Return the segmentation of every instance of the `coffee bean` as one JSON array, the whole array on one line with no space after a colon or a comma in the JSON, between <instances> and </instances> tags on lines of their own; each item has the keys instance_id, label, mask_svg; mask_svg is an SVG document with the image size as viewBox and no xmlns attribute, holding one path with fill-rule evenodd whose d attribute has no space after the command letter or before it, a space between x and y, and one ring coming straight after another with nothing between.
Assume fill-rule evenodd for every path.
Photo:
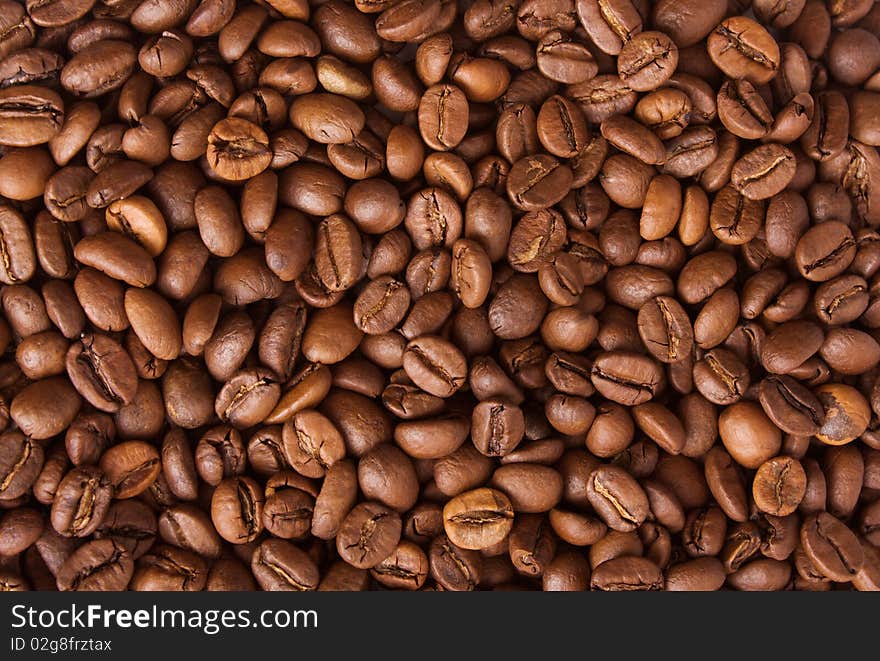
<instances>
[{"instance_id":1,"label":"coffee bean","mask_svg":"<svg viewBox=\"0 0 880 661\"><path fill-rule=\"evenodd\" d=\"M3 479L0 483L0 492L6 500L12 500L24 494L34 483L43 467L44 455L43 447L17 430L8 432L2 435L2 468Z\"/></svg>"},{"instance_id":2,"label":"coffee bean","mask_svg":"<svg viewBox=\"0 0 880 661\"><path fill-rule=\"evenodd\" d=\"M576 5L579 19L592 40L603 52L612 55L620 54L623 45L631 38L642 30L643 22L635 4L626 0L606 4L591 0L580 0Z\"/></svg>"},{"instance_id":3,"label":"coffee bean","mask_svg":"<svg viewBox=\"0 0 880 661\"><path fill-rule=\"evenodd\" d=\"M263 529L263 509L265 502L264 497L256 482L246 477L231 477L219 483L213 494L211 502L211 515L215 528L222 538L233 544L243 544L254 540Z\"/></svg>"},{"instance_id":4,"label":"coffee bean","mask_svg":"<svg viewBox=\"0 0 880 661\"><path fill-rule=\"evenodd\" d=\"M487 456L503 456L512 452L519 444L525 434L525 423L523 414L520 408L496 397L480 401L474 409L471 426L471 433L474 444L481 453Z\"/></svg>"},{"instance_id":5,"label":"coffee bean","mask_svg":"<svg viewBox=\"0 0 880 661\"><path fill-rule=\"evenodd\" d=\"M662 165L666 159L666 149L657 137L642 124L624 115L613 115L602 122L601 127L602 136L614 147L631 155L648 164L655 165Z\"/></svg>"},{"instance_id":6,"label":"coffee bean","mask_svg":"<svg viewBox=\"0 0 880 661\"><path fill-rule=\"evenodd\" d=\"M137 390L137 375L131 359L122 347L108 336L104 335L87 333L71 345L66 357L66 366L68 375L73 385L82 396L98 409L109 412L117 412L122 405L131 403Z\"/></svg>"},{"instance_id":7,"label":"coffee bean","mask_svg":"<svg viewBox=\"0 0 880 661\"><path fill-rule=\"evenodd\" d=\"M64 591L121 591L125 589L132 577L134 569L134 562L131 556L118 541L110 539L88 541L68 557L57 574L58 589Z\"/></svg>"},{"instance_id":8,"label":"coffee bean","mask_svg":"<svg viewBox=\"0 0 880 661\"><path fill-rule=\"evenodd\" d=\"M781 432L764 413L760 406L752 402L740 401L726 408L719 417L718 425L721 439L726 449L739 464L747 468L756 468L768 459L776 455L781 447Z\"/></svg>"},{"instance_id":9,"label":"coffee bean","mask_svg":"<svg viewBox=\"0 0 880 661\"><path fill-rule=\"evenodd\" d=\"M337 550L342 558L354 566L360 568L371 568L390 555L399 542L402 524L398 514L377 503L365 502L356 506L345 518L336 537Z\"/></svg>"},{"instance_id":10,"label":"coffee bean","mask_svg":"<svg viewBox=\"0 0 880 661\"><path fill-rule=\"evenodd\" d=\"M748 503L745 485L740 471L729 453L719 447L714 447L706 455L706 460L704 468L706 481L708 487L716 501L727 516L734 521L742 522L748 519Z\"/></svg>"},{"instance_id":11,"label":"coffee bean","mask_svg":"<svg viewBox=\"0 0 880 661\"><path fill-rule=\"evenodd\" d=\"M663 574L658 566L646 558L634 556L622 556L605 561L598 565L593 572L590 584L591 590L598 591L653 591L662 590L664 586Z\"/></svg>"},{"instance_id":12,"label":"coffee bean","mask_svg":"<svg viewBox=\"0 0 880 661\"><path fill-rule=\"evenodd\" d=\"M785 375L774 375L763 380L759 385L759 399L764 410L773 422L785 432L800 435L811 435L816 433L822 422L824 413L817 398L797 380Z\"/></svg>"},{"instance_id":13,"label":"coffee bean","mask_svg":"<svg viewBox=\"0 0 880 661\"><path fill-rule=\"evenodd\" d=\"M594 362L591 372L592 383L602 395L615 402L629 406L633 406L650 400L662 390L665 380L660 367L652 360L642 355L621 351L613 351L599 355Z\"/></svg>"},{"instance_id":14,"label":"coffee bean","mask_svg":"<svg viewBox=\"0 0 880 661\"><path fill-rule=\"evenodd\" d=\"M652 31L645 31L637 34L624 43L618 56L617 67L620 78L632 89L638 91L648 91L658 88L675 72L679 58L678 48L669 36L662 32Z\"/></svg>"},{"instance_id":15,"label":"coffee bean","mask_svg":"<svg viewBox=\"0 0 880 661\"><path fill-rule=\"evenodd\" d=\"M776 75L780 59L779 46L770 34L759 24L753 20L743 16L734 16L723 21L712 31L707 40L707 50L715 65L732 79L744 78L753 83L762 84L766 83Z\"/></svg>"},{"instance_id":16,"label":"coffee bean","mask_svg":"<svg viewBox=\"0 0 880 661\"><path fill-rule=\"evenodd\" d=\"M68 472L58 486L51 510L51 522L54 529L64 537L86 537L97 529L107 512L113 492L113 486L102 470L95 466L85 466L76 468Z\"/></svg>"},{"instance_id":17,"label":"coffee bean","mask_svg":"<svg viewBox=\"0 0 880 661\"><path fill-rule=\"evenodd\" d=\"M635 530L646 519L649 508L647 496L635 480L623 469L613 466L605 466L597 469L591 474L587 486L587 497L597 512L612 529L624 532Z\"/></svg>"},{"instance_id":18,"label":"coffee bean","mask_svg":"<svg viewBox=\"0 0 880 661\"><path fill-rule=\"evenodd\" d=\"M252 556L251 567L255 578L264 590L283 591L312 591L317 589L319 577L318 568L308 554L287 541L275 539L270 539L261 543Z\"/></svg>"},{"instance_id":19,"label":"coffee bean","mask_svg":"<svg viewBox=\"0 0 880 661\"><path fill-rule=\"evenodd\" d=\"M456 347L442 338L426 335L412 340L407 346L403 356L403 368L417 386L431 394L440 397L448 397L455 393L464 383L467 371L465 358Z\"/></svg>"},{"instance_id":20,"label":"coffee bean","mask_svg":"<svg viewBox=\"0 0 880 661\"><path fill-rule=\"evenodd\" d=\"M114 446L106 451L101 457L99 465L104 472L112 487L115 498L129 498L137 495L147 489L158 476L161 470L161 465L158 451L150 444L140 441L128 441Z\"/></svg>"},{"instance_id":21,"label":"coffee bean","mask_svg":"<svg viewBox=\"0 0 880 661\"><path fill-rule=\"evenodd\" d=\"M536 464L520 463L501 466L494 471L490 485L505 493L510 500L515 512L538 513L548 511L557 505L561 497L563 487L561 477L557 471L549 467Z\"/></svg>"},{"instance_id":22,"label":"coffee bean","mask_svg":"<svg viewBox=\"0 0 880 661\"><path fill-rule=\"evenodd\" d=\"M403 452L391 444L384 443L377 446L362 456L358 464L358 480L361 490L367 498L376 500L400 512L408 511L416 502L419 490L418 477L411 461Z\"/></svg>"},{"instance_id":23,"label":"coffee bean","mask_svg":"<svg viewBox=\"0 0 880 661\"><path fill-rule=\"evenodd\" d=\"M638 327L640 336L646 347L655 358L665 363L677 363L690 353L693 345L693 329L685 311L675 299L667 296L659 296L644 304L638 311Z\"/></svg>"},{"instance_id":24,"label":"coffee bean","mask_svg":"<svg viewBox=\"0 0 880 661\"><path fill-rule=\"evenodd\" d=\"M166 542L209 558L217 558L221 552L221 538L214 529L210 517L203 510L192 504L180 504L167 508L160 516L158 522L158 532Z\"/></svg>"},{"instance_id":25,"label":"coffee bean","mask_svg":"<svg viewBox=\"0 0 880 661\"><path fill-rule=\"evenodd\" d=\"M12 147L26 147L46 143L58 133L64 121L64 104L60 96L54 90L34 85L17 85L0 90L0 144Z\"/></svg>"},{"instance_id":26,"label":"coffee bean","mask_svg":"<svg viewBox=\"0 0 880 661\"><path fill-rule=\"evenodd\" d=\"M775 516L786 516L794 512L803 499L807 484L807 477L801 464L796 460L785 456L773 458L765 462L758 468L752 487L753 496L759 509Z\"/></svg>"},{"instance_id":27,"label":"coffee bean","mask_svg":"<svg viewBox=\"0 0 880 661\"><path fill-rule=\"evenodd\" d=\"M824 511L806 518L801 526L800 537L807 558L821 575L836 581L850 581L860 570L864 561L864 554L856 536L836 518Z\"/></svg>"},{"instance_id":28,"label":"coffee bean","mask_svg":"<svg viewBox=\"0 0 880 661\"><path fill-rule=\"evenodd\" d=\"M573 176L571 169L551 156L544 154L524 157L514 163L507 178L507 194L514 206L525 211L533 211L545 209L560 201L569 191Z\"/></svg>"},{"instance_id":29,"label":"coffee bean","mask_svg":"<svg viewBox=\"0 0 880 661\"><path fill-rule=\"evenodd\" d=\"M492 546L505 538L513 526L513 508L508 498L502 493L492 489L482 488L463 493L448 502L443 511L444 525L447 536L453 543L462 548L478 550Z\"/></svg>"},{"instance_id":30,"label":"coffee bean","mask_svg":"<svg viewBox=\"0 0 880 661\"><path fill-rule=\"evenodd\" d=\"M322 477L333 464L345 456L345 448L342 436L337 428L327 417L316 411L306 409L297 413L283 425L283 445L285 457L290 465L308 477Z\"/></svg>"},{"instance_id":31,"label":"coffee bean","mask_svg":"<svg viewBox=\"0 0 880 661\"><path fill-rule=\"evenodd\" d=\"M819 440L830 445L843 445L853 440L862 434L867 428L870 413L864 396L854 388L844 384L830 383L819 386L814 392L824 410L824 421L816 435Z\"/></svg>"},{"instance_id":32,"label":"coffee bean","mask_svg":"<svg viewBox=\"0 0 880 661\"><path fill-rule=\"evenodd\" d=\"M830 221L813 227L801 236L795 251L795 257L798 268L803 277L812 281L824 282L841 274L850 264L856 253L855 242L851 232L845 224L837 221Z\"/></svg>"},{"instance_id":33,"label":"coffee bean","mask_svg":"<svg viewBox=\"0 0 880 661\"><path fill-rule=\"evenodd\" d=\"M743 156L734 164L731 174L731 182L742 194L750 199L766 199L782 191L791 181L794 176L796 167L794 154L784 146L774 143L770 143L756 148Z\"/></svg>"}]
</instances>

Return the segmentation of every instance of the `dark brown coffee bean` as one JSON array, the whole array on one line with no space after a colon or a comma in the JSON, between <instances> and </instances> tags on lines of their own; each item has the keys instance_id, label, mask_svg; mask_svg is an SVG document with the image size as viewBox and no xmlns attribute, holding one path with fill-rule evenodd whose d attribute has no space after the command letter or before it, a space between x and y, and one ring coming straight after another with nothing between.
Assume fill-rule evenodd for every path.
<instances>
[{"instance_id":1,"label":"dark brown coffee bean","mask_svg":"<svg viewBox=\"0 0 880 661\"><path fill-rule=\"evenodd\" d=\"M735 16L722 21L712 32L707 39L707 50L715 65L731 78L745 78L754 84L765 84L776 75L780 60L779 46L770 34L759 24L753 20L743 16Z\"/></svg>"},{"instance_id":2,"label":"dark brown coffee bean","mask_svg":"<svg viewBox=\"0 0 880 661\"><path fill-rule=\"evenodd\" d=\"M481 401L474 409L471 426L471 433L474 444L481 453L487 456L503 456L511 453L519 444L525 434L525 425L523 413L520 408L501 399L493 398Z\"/></svg>"},{"instance_id":3,"label":"dark brown coffee bean","mask_svg":"<svg viewBox=\"0 0 880 661\"><path fill-rule=\"evenodd\" d=\"M85 466L71 469L60 483L51 510L51 522L54 529L64 537L86 537L97 529L107 512L113 493L113 487L108 477L97 466Z\"/></svg>"},{"instance_id":4,"label":"dark brown coffee bean","mask_svg":"<svg viewBox=\"0 0 880 661\"><path fill-rule=\"evenodd\" d=\"M603 562L594 569L591 579L591 590L598 591L655 591L662 590L664 586L663 574L658 566L646 558L631 556L621 556Z\"/></svg>"},{"instance_id":5,"label":"dark brown coffee bean","mask_svg":"<svg viewBox=\"0 0 880 661\"><path fill-rule=\"evenodd\" d=\"M227 541L234 544L243 544L254 540L263 529L263 509L265 502L263 492L255 481L246 477L231 477L220 482L212 495L211 506L211 515L214 526L218 533Z\"/></svg>"},{"instance_id":6,"label":"dark brown coffee bean","mask_svg":"<svg viewBox=\"0 0 880 661\"><path fill-rule=\"evenodd\" d=\"M448 397L455 393L465 382L467 371L465 358L455 346L439 337L426 335L414 339L407 345L403 358L403 366L407 374L417 386L431 394L440 397Z\"/></svg>"},{"instance_id":7,"label":"dark brown coffee bean","mask_svg":"<svg viewBox=\"0 0 880 661\"><path fill-rule=\"evenodd\" d=\"M811 322L803 321L794 321L780 326L767 336L761 356L762 363L767 370L779 374L784 374L793 370L816 352L821 347L824 337L821 328Z\"/></svg>"},{"instance_id":8,"label":"dark brown coffee bean","mask_svg":"<svg viewBox=\"0 0 880 661\"><path fill-rule=\"evenodd\" d=\"M343 439L338 429L328 418L314 410L301 410L284 424L283 432L285 457L290 465L307 477L322 477L333 464L344 457L345 447Z\"/></svg>"},{"instance_id":9,"label":"dark brown coffee bean","mask_svg":"<svg viewBox=\"0 0 880 661\"><path fill-rule=\"evenodd\" d=\"M833 580L844 582L851 581L861 568L864 561L864 554L856 536L840 521L826 512L810 515L802 524L800 536L807 558L821 575Z\"/></svg>"},{"instance_id":10,"label":"dark brown coffee bean","mask_svg":"<svg viewBox=\"0 0 880 661\"><path fill-rule=\"evenodd\" d=\"M516 512L537 513L548 511L558 503L562 494L562 479L557 471L549 467L536 464L520 463L502 466L495 470L491 482L493 487L505 493L510 499Z\"/></svg>"},{"instance_id":11,"label":"dark brown coffee bean","mask_svg":"<svg viewBox=\"0 0 880 661\"><path fill-rule=\"evenodd\" d=\"M741 401L727 407L721 414L718 421L719 433L724 446L737 463L747 468L756 468L772 457L777 455L781 445L781 432L764 413L759 405L748 401Z\"/></svg>"},{"instance_id":12,"label":"dark brown coffee bean","mask_svg":"<svg viewBox=\"0 0 880 661\"><path fill-rule=\"evenodd\" d=\"M66 360L68 376L79 393L95 407L108 412L115 412L124 404L128 404L133 400L137 387L137 377L133 363L123 348L108 336L95 334L84 334L78 342L73 343L68 351Z\"/></svg>"},{"instance_id":13,"label":"dark brown coffee bean","mask_svg":"<svg viewBox=\"0 0 880 661\"><path fill-rule=\"evenodd\" d=\"M784 146L774 143L770 143L756 148L744 155L734 164L731 174L731 182L742 194L750 199L767 199L780 192L789 184L794 176L796 167L794 154Z\"/></svg>"},{"instance_id":14,"label":"dark brown coffee bean","mask_svg":"<svg viewBox=\"0 0 880 661\"><path fill-rule=\"evenodd\" d=\"M64 591L122 591L126 589L134 571L134 562L132 557L119 541L112 539L101 539L87 542L68 557L57 574L58 589Z\"/></svg>"},{"instance_id":15,"label":"dark brown coffee bean","mask_svg":"<svg viewBox=\"0 0 880 661\"><path fill-rule=\"evenodd\" d=\"M661 391L665 383L664 375L658 364L642 355L621 351L613 351L599 355L594 362L591 372L592 383L602 395L615 402L629 406L640 404L650 400Z\"/></svg>"},{"instance_id":16,"label":"dark brown coffee bean","mask_svg":"<svg viewBox=\"0 0 880 661\"><path fill-rule=\"evenodd\" d=\"M382 443L361 457L358 466L358 480L361 490L368 499L376 500L400 512L408 511L416 502L419 490L418 479L410 459L402 451L390 444Z\"/></svg>"},{"instance_id":17,"label":"dark brown coffee bean","mask_svg":"<svg viewBox=\"0 0 880 661\"><path fill-rule=\"evenodd\" d=\"M772 515L782 517L791 514L798 508L805 494L807 483L807 478L801 463L790 457L781 456L773 458L763 463L757 470L752 487L752 494L759 509Z\"/></svg>"},{"instance_id":18,"label":"dark brown coffee bean","mask_svg":"<svg viewBox=\"0 0 880 661\"><path fill-rule=\"evenodd\" d=\"M822 423L824 412L818 399L802 384L789 376L781 375L774 375L763 380L759 385L759 399L764 410L773 422L786 432L798 435L812 435L818 430Z\"/></svg>"},{"instance_id":19,"label":"dark brown coffee bean","mask_svg":"<svg viewBox=\"0 0 880 661\"><path fill-rule=\"evenodd\" d=\"M461 548L478 550L490 547L504 540L513 526L513 509L509 500L503 493L490 489L482 488L463 493L449 501L444 508L443 513L445 531L450 540Z\"/></svg>"},{"instance_id":20,"label":"dark brown coffee bean","mask_svg":"<svg viewBox=\"0 0 880 661\"><path fill-rule=\"evenodd\" d=\"M255 578L264 590L281 591L312 591L317 589L319 578L318 568L308 554L291 543L283 540L270 539L261 543L254 553L251 560L251 568Z\"/></svg>"},{"instance_id":21,"label":"dark brown coffee bean","mask_svg":"<svg viewBox=\"0 0 880 661\"><path fill-rule=\"evenodd\" d=\"M561 200L570 190L573 176L570 168L550 156L543 154L525 157L514 163L508 176L506 186L508 197L517 208L527 211L534 211L548 208Z\"/></svg>"},{"instance_id":22,"label":"dark brown coffee bean","mask_svg":"<svg viewBox=\"0 0 880 661\"><path fill-rule=\"evenodd\" d=\"M795 259L799 270L803 277L812 281L824 282L841 274L855 257L856 249L854 237L846 225L837 221L828 221L812 228L805 233L798 242L795 252Z\"/></svg>"},{"instance_id":23,"label":"dark brown coffee bean","mask_svg":"<svg viewBox=\"0 0 880 661\"><path fill-rule=\"evenodd\" d=\"M0 493L4 500L12 500L19 497L29 490L37 478L43 466L44 454L42 446L15 429L2 435L0 462L2 478L0 482Z\"/></svg>"},{"instance_id":24,"label":"dark brown coffee bean","mask_svg":"<svg viewBox=\"0 0 880 661\"><path fill-rule=\"evenodd\" d=\"M638 317L639 334L646 347L653 356L664 363L677 363L690 353L693 345L693 330L687 315L681 306L675 299L665 296L659 296L644 304L639 310Z\"/></svg>"},{"instance_id":25,"label":"dark brown coffee bean","mask_svg":"<svg viewBox=\"0 0 880 661\"><path fill-rule=\"evenodd\" d=\"M587 484L587 496L596 511L611 528L623 532L635 530L645 519L649 510L648 500L644 491L626 471L616 466L602 466L592 473Z\"/></svg>"},{"instance_id":26,"label":"dark brown coffee bean","mask_svg":"<svg viewBox=\"0 0 880 661\"><path fill-rule=\"evenodd\" d=\"M400 540L402 525L398 514L377 503L363 502L355 507L343 521L336 539L337 551L346 562L358 568L368 568L373 567L390 555Z\"/></svg>"},{"instance_id":27,"label":"dark brown coffee bean","mask_svg":"<svg viewBox=\"0 0 880 661\"><path fill-rule=\"evenodd\" d=\"M675 72L679 57L678 48L669 36L662 32L646 31L635 35L624 43L618 56L617 68L620 78L632 89L638 91L648 91L658 88Z\"/></svg>"},{"instance_id":28,"label":"dark brown coffee bean","mask_svg":"<svg viewBox=\"0 0 880 661\"><path fill-rule=\"evenodd\" d=\"M635 4L626 0L613 3L602 3L592 0L580 0L576 5L579 19L592 40L603 52L612 55L619 54L623 45L635 35L641 32L643 22Z\"/></svg>"}]
</instances>

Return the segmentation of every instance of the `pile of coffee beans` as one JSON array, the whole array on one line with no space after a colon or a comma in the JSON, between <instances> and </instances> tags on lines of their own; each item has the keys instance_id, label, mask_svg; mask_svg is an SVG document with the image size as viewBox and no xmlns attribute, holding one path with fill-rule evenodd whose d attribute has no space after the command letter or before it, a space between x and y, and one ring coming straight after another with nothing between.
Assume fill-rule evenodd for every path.
<instances>
[{"instance_id":1,"label":"pile of coffee beans","mask_svg":"<svg viewBox=\"0 0 880 661\"><path fill-rule=\"evenodd\" d=\"M880 3L856 0L0 0L0 590L134 590L789 590L880 589L880 115Z\"/></svg>"}]
</instances>

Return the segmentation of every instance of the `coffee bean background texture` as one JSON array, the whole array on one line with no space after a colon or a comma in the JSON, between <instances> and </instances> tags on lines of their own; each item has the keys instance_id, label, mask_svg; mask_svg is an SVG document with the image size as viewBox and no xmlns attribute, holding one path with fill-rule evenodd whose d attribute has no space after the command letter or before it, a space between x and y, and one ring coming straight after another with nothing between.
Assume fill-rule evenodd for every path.
<instances>
[{"instance_id":1,"label":"coffee bean background texture","mask_svg":"<svg viewBox=\"0 0 880 661\"><path fill-rule=\"evenodd\" d=\"M0 590L573 590L879 590L880 577L880 2L853 0L0 0Z\"/></svg>"}]
</instances>

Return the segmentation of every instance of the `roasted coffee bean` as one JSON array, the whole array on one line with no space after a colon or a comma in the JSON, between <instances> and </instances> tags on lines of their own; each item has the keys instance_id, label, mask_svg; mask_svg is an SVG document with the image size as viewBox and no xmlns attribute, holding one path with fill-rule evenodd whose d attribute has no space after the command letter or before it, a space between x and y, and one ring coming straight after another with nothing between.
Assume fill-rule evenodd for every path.
<instances>
[{"instance_id":1,"label":"roasted coffee bean","mask_svg":"<svg viewBox=\"0 0 880 661\"><path fill-rule=\"evenodd\" d=\"M286 460L294 468L307 477L322 477L335 462L341 460L345 454L345 447L342 435L330 419L315 410L301 410L285 423L283 429L283 447Z\"/></svg>"},{"instance_id":2,"label":"roasted coffee bean","mask_svg":"<svg viewBox=\"0 0 880 661\"><path fill-rule=\"evenodd\" d=\"M649 559L635 556L621 556L604 561L593 569L590 585L592 591L657 591L664 589L664 577L659 567Z\"/></svg>"},{"instance_id":3,"label":"roasted coffee bean","mask_svg":"<svg viewBox=\"0 0 880 661\"><path fill-rule=\"evenodd\" d=\"M776 455L781 447L781 432L764 413L759 405L748 401L741 401L727 407L719 416L718 425L720 437L726 449L739 464L747 468L756 468L768 459Z\"/></svg>"},{"instance_id":4,"label":"roasted coffee bean","mask_svg":"<svg viewBox=\"0 0 880 661\"><path fill-rule=\"evenodd\" d=\"M114 498L122 499L136 496L149 488L161 471L161 466L159 452L154 446L142 441L128 441L115 445L104 453L100 458L99 466L104 472L112 487Z\"/></svg>"},{"instance_id":5,"label":"roasted coffee bean","mask_svg":"<svg viewBox=\"0 0 880 661\"><path fill-rule=\"evenodd\" d=\"M254 552L251 561L251 569L257 581L264 590L281 591L316 591L319 581L318 567L307 553L287 541L276 539L270 539L262 542Z\"/></svg>"},{"instance_id":6,"label":"roasted coffee bean","mask_svg":"<svg viewBox=\"0 0 880 661\"><path fill-rule=\"evenodd\" d=\"M509 454L519 445L525 433L525 422L522 410L517 406L511 404L499 398L491 398L479 402L474 409L471 426L471 435L475 446L483 454L487 456L503 456Z\"/></svg>"},{"instance_id":7,"label":"roasted coffee bean","mask_svg":"<svg viewBox=\"0 0 880 661\"><path fill-rule=\"evenodd\" d=\"M594 509L611 528L623 532L635 530L645 519L649 510L648 499L644 491L630 474L621 468L614 466L606 466L596 469L590 476L587 485L587 496Z\"/></svg>"},{"instance_id":8,"label":"roasted coffee bean","mask_svg":"<svg viewBox=\"0 0 880 661\"><path fill-rule=\"evenodd\" d=\"M158 518L158 531L163 540L170 544L210 558L217 558L222 550L220 537L214 529L209 515L203 510L192 504L178 504L164 510Z\"/></svg>"},{"instance_id":9,"label":"roasted coffee bean","mask_svg":"<svg viewBox=\"0 0 880 661\"><path fill-rule=\"evenodd\" d=\"M678 64L679 57L678 48L671 38L663 32L645 31L635 35L624 43L618 56L617 69L621 80L631 89L638 91L648 91L658 88L672 76Z\"/></svg>"},{"instance_id":10,"label":"roasted coffee bean","mask_svg":"<svg viewBox=\"0 0 880 661\"><path fill-rule=\"evenodd\" d=\"M655 397L663 388L665 381L663 372L657 363L643 355L621 351L612 351L599 355L594 362L591 372L591 378L596 389L605 397L620 404L631 406L643 403Z\"/></svg>"},{"instance_id":11,"label":"roasted coffee bean","mask_svg":"<svg viewBox=\"0 0 880 661\"><path fill-rule=\"evenodd\" d=\"M712 31L707 40L707 50L715 65L731 78L744 78L753 83L762 84L769 82L776 74L780 61L779 46L770 34L758 22L743 16L734 16L723 21Z\"/></svg>"},{"instance_id":12,"label":"roasted coffee bean","mask_svg":"<svg viewBox=\"0 0 880 661\"><path fill-rule=\"evenodd\" d=\"M68 557L57 573L57 581L58 589L64 591L122 591L126 589L134 571L134 560L121 542L115 539L100 539L87 542Z\"/></svg>"},{"instance_id":13,"label":"roasted coffee bean","mask_svg":"<svg viewBox=\"0 0 880 661\"><path fill-rule=\"evenodd\" d=\"M619 54L623 45L642 30L643 21L635 4L627 1L612 3L602 3L591 0L580 0L576 5L579 19L592 40L602 51L611 55Z\"/></svg>"},{"instance_id":14,"label":"roasted coffee bean","mask_svg":"<svg viewBox=\"0 0 880 661\"><path fill-rule=\"evenodd\" d=\"M345 517L336 538L337 551L345 561L360 569L373 567L390 555L400 540L402 526L399 514L379 504L367 501L358 505Z\"/></svg>"},{"instance_id":15,"label":"roasted coffee bean","mask_svg":"<svg viewBox=\"0 0 880 661\"><path fill-rule=\"evenodd\" d=\"M783 456L773 458L763 463L756 472L752 487L752 493L756 504L760 510L772 515L782 517L791 514L798 508L806 492L807 480L806 474L800 462L790 457Z\"/></svg>"},{"instance_id":16,"label":"roasted coffee bean","mask_svg":"<svg viewBox=\"0 0 880 661\"><path fill-rule=\"evenodd\" d=\"M822 442L831 445L842 445L848 443L863 434L867 429L870 417L870 411L865 397L857 390L851 386L838 383L828 383L820 386L813 391L824 409L823 422L816 436Z\"/></svg>"},{"instance_id":17,"label":"roasted coffee bean","mask_svg":"<svg viewBox=\"0 0 880 661\"><path fill-rule=\"evenodd\" d=\"M770 143L756 148L744 155L735 163L731 172L731 182L739 192L750 199L767 199L780 192L789 184L794 176L796 167L794 154L784 146L774 143Z\"/></svg>"},{"instance_id":18,"label":"roasted coffee bean","mask_svg":"<svg viewBox=\"0 0 880 661\"><path fill-rule=\"evenodd\" d=\"M215 529L227 541L234 544L242 544L253 541L263 529L263 511L265 500L262 491L254 480L246 477L233 477L222 481L214 491L211 501L211 515Z\"/></svg>"},{"instance_id":19,"label":"roasted coffee bean","mask_svg":"<svg viewBox=\"0 0 880 661\"><path fill-rule=\"evenodd\" d=\"M513 508L508 498L502 493L492 489L482 488L460 494L448 502L443 510L444 526L447 535L452 542L461 548L479 550L490 547L504 540L513 526Z\"/></svg>"},{"instance_id":20,"label":"roasted coffee bean","mask_svg":"<svg viewBox=\"0 0 880 661\"><path fill-rule=\"evenodd\" d=\"M384 443L375 447L360 458L358 465L358 480L361 490L367 498L374 499L400 512L410 510L417 500L419 488L416 472L410 459L401 450L390 444Z\"/></svg>"},{"instance_id":21,"label":"roasted coffee bean","mask_svg":"<svg viewBox=\"0 0 880 661\"><path fill-rule=\"evenodd\" d=\"M108 336L99 334L84 333L77 342L73 343L67 353L66 360L67 373L76 390L90 403L98 409L109 412L117 412L122 405L131 403L137 390L137 375L131 359L122 347Z\"/></svg>"},{"instance_id":22,"label":"roasted coffee bean","mask_svg":"<svg viewBox=\"0 0 880 661\"><path fill-rule=\"evenodd\" d=\"M557 505L561 498L563 488L562 479L557 471L549 467L537 464L521 463L502 465L495 470L490 484L495 488L503 492L509 497L515 512L538 513L548 511Z\"/></svg>"},{"instance_id":23,"label":"roasted coffee bean","mask_svg":"<svg viewBox=\"0 0 880 661\"><path fill-rule=\"evenodd\" d=\"M778 374L786 374L796 368L818 351L822 344L824 338L821 328L817 325L807 321L792 321L778 327L766 337L761 355L761 361L764 367L770 372Z\"/></svg>"},{"instance_id":24,"label":"roasted coffee bean","mask_svg":"<svg viewBox=\"0 0 880 661\"><path fill-rule=\"evenodd\" d=\"M662 363L677 363L690 354L693 344L693 329L685 311L675 299L667 296L659 296L644 304L638 311L638 327L640 336L649 352Z\"/></svg>"},{"instance_id":25,"label":"roasted coffee bean","mask_svg":"<svg viewBox=\"0 0 880 661\"><path fill-rule=\"evenodd\" d=\"M43 466L44 454L42 446L19 431L8 431L2 435L2 453L0 457L2 469L2 481L0 481L0 493L4 500L13 500L28 491L37 479Z\"/></svg>"},{"instance_id":26,"label":"roasted coffee bean","mask_svg":"<svg viewBox=\"0 0 880 661\"><path fill-rule=\"evenodd\" d=\"M409 342L403 354L403 368L416 385L431 394L440 397L450 397L464 384L467 372L464 356L455 346L439 337L424 335Z\"/></svg>"},{"instance_id":27,"label":"roasted coffee bean","mask_svg":"<svg viewBox=\"0 0 880 661\"><path fill-rule=\"evenodd\" d=\"M64 122L64 104L58 93L50 89L35 85L16 85L0 90L0 144L12 147L26 147L46 143L57 134Z\"/></svg>"},{"instance_id":28,"label":"roasted coffee bean","mask_svg":"<svg viewBox=\"0 0 880 661\"><path fill-rule=\"evenodd\" d=\"M825 282L843 273L852 261L856 253L855 240L850 230L844 223L837 221L829 221L815 226L802 235L796 246L795 258L798 269L803 277L810 281Z\"/></svg>"},{"instance_id":29,"label":"roasted coffee bean","mask_svg":"<svg viewBox=\"0 0 880 661\"><path fill-rule=\"evenodd\" d=\"M544 154L536 154L532 156L525 156L513 164L507 177L506 188L509 199L518 208L525 211L533 211L545 209L559 202L570 190L573 177L571 169L551 156Z\"/></svg>"},{"instance_id":30,"label":"roasted coffee bean","mask_svg":"<svg viewBox=\"0 0 880 661\"><path fill-rule=\"evenodd\" d=\"M53 527L58 533L66 537L86 537L96 530L107 513L113 493L113 485L101 469L95 466L81 466L68 472L58 486L51 509L50 519Z\"/></svg>"},{"instance_id":31,"label":"roasted coffee bean","mask_svg":"<svg viewBox=\"0 0 880 661\"><path fill-rule=\"evenodd\" d=\"M846 582L851 581L860 570L864 561L864 553L855 534L836 518L825 512L820 512L805 519L801 527L800 538L807 558L820 575L832 580Z\"/></svg>"},{"instance_id":32,"label":"roasted coffee bean","mask_svg":"<svg viewBox=\"0 0 880 661\"><path fill-rule=\"evenodd\" d=\"M798 435L811 435L817 432L822 423L824 414L819 400L804 386L798 381L786 375L774 375L766 378L759 385L758 395L762 406L770 419L785 432Z\"/></svg>"}]
</instances>

